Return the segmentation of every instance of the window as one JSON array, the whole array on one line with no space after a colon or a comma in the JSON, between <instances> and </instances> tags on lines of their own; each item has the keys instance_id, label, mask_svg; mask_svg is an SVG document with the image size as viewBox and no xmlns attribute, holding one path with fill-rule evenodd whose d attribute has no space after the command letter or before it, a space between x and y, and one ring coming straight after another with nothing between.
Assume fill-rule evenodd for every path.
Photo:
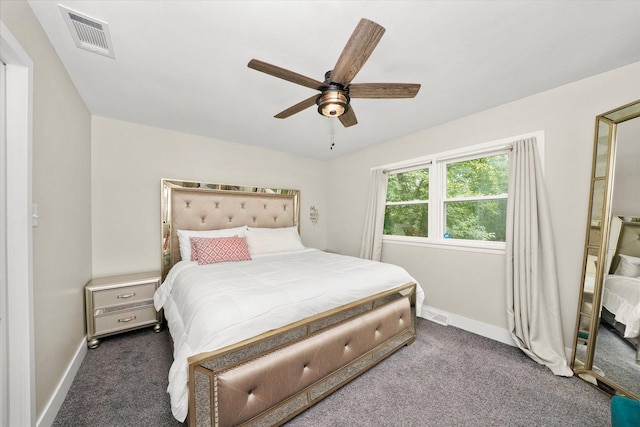
<instances>
[{"instance_id":1,"label":"window","mask_svg":"<svg viewBox=\"0 0 640 427\"><path fill-rule=\"evenodd\" d=\"M429 167L398 173L389 173L388 180L384 224L384 234L405 236L428 237L429 209Z\"/></svg>"},{"instance_id":2,"label":"window","mask_svg":"<svg viewBox=\"0 0 640 427\"><path fill-rule=\"evenodd\" d=\"M500 154L468 160L444 163L445 183L446 188L443 201L444 232L442 237L455 239L505 242L508 177L508 154Z\"/></svg>"},{"instance_id":3,"label":"window","mask_svg":"<svg viewBox=\"0 0 640 427\"><path fill-rule=\"evenodd\" d=\"M503 250L506 238L506 216L508 193L508 152L510 142L526 137L535 136L539 143L543 143L544 135L541 131L532 134L445 153L386 166L388 177L384 223L384 239L412 243L441 244L495 250Z\"/></svg>"}]
</instances>

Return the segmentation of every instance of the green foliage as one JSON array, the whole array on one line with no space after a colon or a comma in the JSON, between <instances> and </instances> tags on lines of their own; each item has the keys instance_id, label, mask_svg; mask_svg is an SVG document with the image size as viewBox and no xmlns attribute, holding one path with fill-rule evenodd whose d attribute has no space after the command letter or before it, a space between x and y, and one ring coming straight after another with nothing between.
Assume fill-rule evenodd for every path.
<instances>
[{"instance_id":1,"label":"green foliage","mask_svg":"<svg viewBox=\"0 0 640 427\"><path fill-rule=\"evenodd\" d=\"M506 201L506 194L508 190L508 158L506 154L492 156L446 164L446 173L445 230L451 238L458 239L488 241L505 241ZM387 198L384 223L384 234L393 235L428 237L429 187L429 168L393 174L388 177Z\"/></svg>"},{"instance_id":2,"label":"green foliage","mask_svg":"<svg viewBox=\"0 0 640 427\"><path fill-rule=\"evenodd\" d=\"M506 194L508 189L508 159L506 154L496 156L486 157L454 163L447 164L447 198L487 196L503 194Z\"/></svg>"},{"instance_id":3,"label":"green foliage","mask_svg":"<svg viewBox=\"0 0 640 427\"><path fill-rule=\"evenodd\" d=\"M428 204L395 205L387 205L385 210L384 229L384 234L393 235L423 237L428 237Z\"/></svg>"},{"instance_id":4,"label":"green foliage","mask_svg":"<svg viewBox=\"0 0 640 427\"><path fill-rule=\"evenodd\" d=\"M450 234L450 238L458 239L488 241L505 241L506 225L506 199L501 199L497 200L466 201L460 202L449 202L445 204L446 220L446 232Z\"/></svg>"},{"instance_id":5,"label":"green foliage","mask_svg":"<svg viewBox=\"0 0 640 427\"><path fill-rule=\"evenodd\" d=\"M428 237L428 225L429 172L429 168L388 175L387 202L413 202L402 204L392 204L385 207L384 234L394 235ZM420 200L424 203L414 203Z\"/></svg>"},{"instance_id":6,"label":"green foliage","mask_svg":"<svg viewBox=\"0 0 640 427\"><path fill-rule=\"evenodd\" d=\"M419 169L402 173L390 174L388 178L387 193L387 202L414 201L420 200L425 201L429 199L429 169Z\"/></svg>"},{"instance_id":7,"label":"green foliage","mask_svg":"<svg viewBox=\"0 0 640 427\"><path fill-rule=\"evenodd\" d=\"M506 202L506 198L496 199L453 201L445 202L445 210L446 222L445 229L451 238L471 240L494 241L505 241ZM506 154L447 164L447 199L484 197L505 195L508 190L508 158Z\"/></svg>"}]
</instances>

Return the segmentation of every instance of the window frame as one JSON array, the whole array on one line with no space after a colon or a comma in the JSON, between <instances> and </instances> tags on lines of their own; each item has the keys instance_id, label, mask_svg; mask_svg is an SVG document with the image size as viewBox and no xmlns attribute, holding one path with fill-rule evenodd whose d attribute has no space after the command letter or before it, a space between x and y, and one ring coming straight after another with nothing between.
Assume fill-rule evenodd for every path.
<instances>
[{"instance_id":1,"label":"window frame","mask_svg":"<svg viewBox=\"0 0 640 427\"><path fill-rule=\"evenodd\" d=\"M439 195L440 199L438 204L439 212L439 219L438 223L439 227L437 236L444 242L466 246L470 246L474 247L479 246L495 249L505 249L506 243L504 242L477 240L443 238L446 231L446 203L453 201L468 201L491 200L496 200L500 199L508 201L508 194L500 195L450 198L447 197L447 165L457 163L483 158L486 158L509 153L511 146L502 146L479 153L469 155L450 157L436 162L441 166L438 171L441 186Z\"/></svg>"},{"instance_id":2,"label":"window frame","mask_svg":"<svg viewBox=\"0 0 640 427\"><path fill-rule=\"evenodd\" d=\"M428 237L403 236L383 234L382 238L383 243L387 243L468 251L491 253L504 253L506 249L506 242L471 240L444 238L444 229L446 190L446 164L459 162L496 155L510 152L513 142L535 136L537 142L542 168L544 175L544 130L470 146L464 148L447 151L382 166L383 169L389 173L400 173L429 167L429 206ZM471 198L469 200L479 200L484 197L495 200L497 196L480 196ZM384 203L386 208L387 201L385 197ZM508 204L508 194L505 198ZM384 209L383 214L382 222L384 220Z\"/></svg>"},{"instance_id":3,"label":"window frame","mask_svg":"<svg viewBox=\"0 0 640 427\"><path fill-rule=\"evenodd\" d=\"M429 161L427 162L420 162L412 166L386 170L387 176L387 183L389 175L394 174L398 174L410 172L418 170L428 169L429 173L429 198L425 200L413 201L391 202L387 201L385 196L383 216L382 220L384 224L387 206L401 205L405 206L419 204L426 204L428 211L428 222L427 235L432 236L431 222L430 224L432 206L431 197L431 186L432 172L431 167L432 163ZM410 237L418 239L429 239L429 237L406 236L392 235L387 235L383 234L383 240L385 236L400 237L406 238Z\"/></svg>"}]
</instances>

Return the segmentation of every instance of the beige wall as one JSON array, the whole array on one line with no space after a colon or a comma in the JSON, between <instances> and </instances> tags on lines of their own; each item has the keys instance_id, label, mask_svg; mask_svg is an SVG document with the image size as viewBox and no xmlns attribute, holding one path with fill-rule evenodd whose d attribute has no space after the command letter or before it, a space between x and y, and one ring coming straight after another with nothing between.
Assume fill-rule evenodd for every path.
<instances>
[{"instance_id":1,"label":"beige wall","mask_svg":"<svg viewBox=\"0 0 640 427\"><path fill-rule=\"evenodd\" d=\"M326 247L325 236L328 215L326 203L326 163L263 149L100 117L93 117L92 154L92 199L93 277L160 269L160 180L166 178L280 188L292 188L301 190L301 237L305 245L322 249ZM310 224L309 209L312 205L319 209L320 219L316 225Z\"/></svg>"},{"instance_id":2,"label":"beige wall","mask_svg":"<svg viewBox=\"0 0 640 427\"><path fill-rule=\"evenodd\" d=\"M586 79L429 129L332 161L330 167L328 242L332 250L357 256L362 233L361 223L364 216L370 167L541 130L545 132L546 147L545 151L546 181L556 245L565 345L571 347L579 289L590 179L595 116L616 107L640 98L640 62L632 65ZM425 304L462 316L506 329L504 277L504 260L502 255L495 255L392 244L384 244L382 260L403 265L420 283L426 294Z\"/></svg>"},{"instance_id":3,"label":"beige wall","mask_svg":"<svg viewBox=\"0 0 640 427\"><path fill-rule=\"evenodd\" d=\"M33 230L34 244L33 254L35 329L36 414L38 418L51 397L85 335L83 295L83 288L91 276L91 171L91 123L90 114L54 50L28 5L25 1L4 1L0 2L0 17L30 57L34 64L33 99L33 200L38 206L38 226Z\"/></svg>"}]
</instances>

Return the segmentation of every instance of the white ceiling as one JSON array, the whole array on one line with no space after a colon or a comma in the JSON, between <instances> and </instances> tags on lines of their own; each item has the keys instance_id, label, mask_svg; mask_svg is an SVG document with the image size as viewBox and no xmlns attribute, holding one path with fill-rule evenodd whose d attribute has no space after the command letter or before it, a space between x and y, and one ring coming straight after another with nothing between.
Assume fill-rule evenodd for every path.
<instances>
[{"instance_id":1,"label":"white ceiling","mask_svg":"<svg viewBox=\"0 0 640 427\"><path fill-rule=\"evenodd\" d=\"M29 2L92 114L320 159L330 159L621 66L640 61L640 1L165 1L56 1L30 0ZM247 64L252 57L322 81L326 71L332 69L355 26L363 16L387 28L380 43L353 82L395 82L423 84L416 98L395 100L355 99L351 102L360 124L344 129L338 120L321 117L313 107L284 120L272 116L314 94L313 90L249 69ZM115 60L76 47L57 4L108 23L115 51ZM335 136L335 148L329 150L332 128Z\"/></svg>"}]
</instances>

